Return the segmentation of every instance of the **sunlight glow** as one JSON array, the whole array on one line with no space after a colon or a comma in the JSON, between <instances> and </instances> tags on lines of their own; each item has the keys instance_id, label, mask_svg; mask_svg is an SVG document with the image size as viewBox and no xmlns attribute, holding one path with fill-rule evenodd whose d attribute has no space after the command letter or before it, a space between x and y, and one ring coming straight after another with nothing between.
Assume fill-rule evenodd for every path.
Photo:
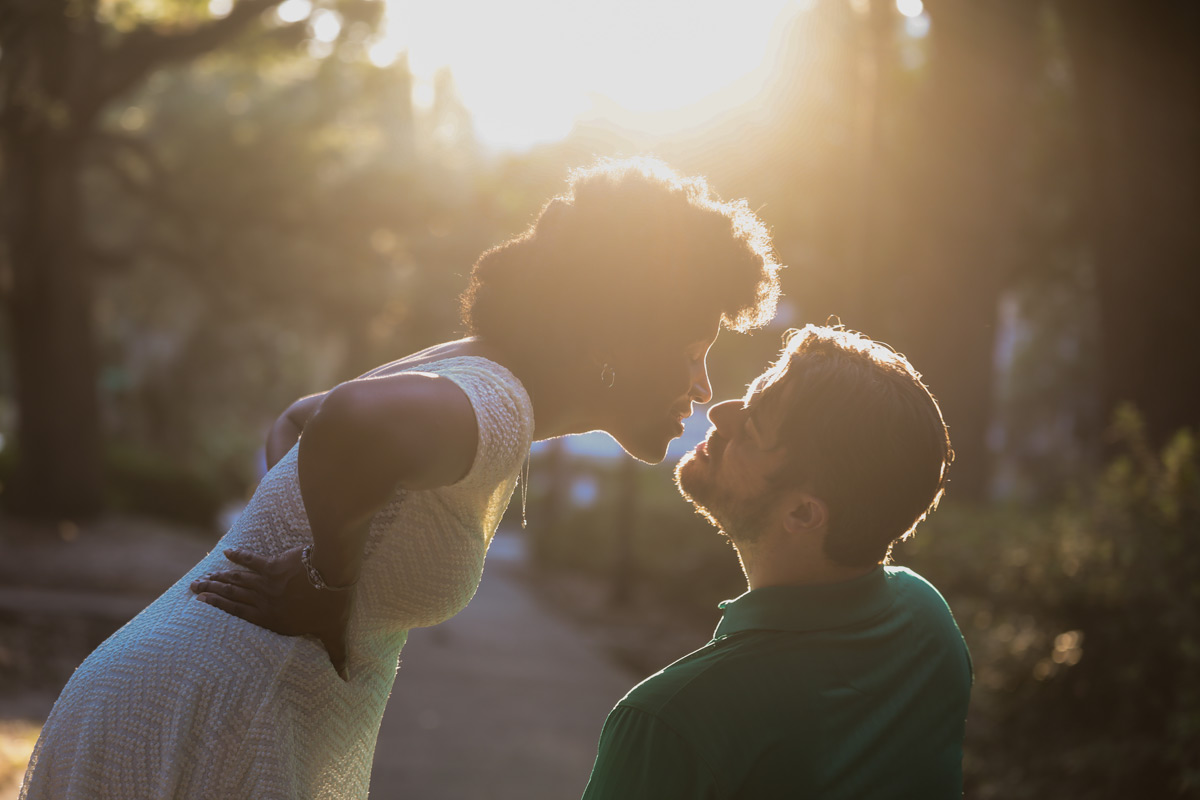
<instances>
[{"instance_id":1,"label":"sunlight glow","mask_svg":"<svg viewBox=\"0 0 1200 800\"><path fill-rule=\"evenodd\" d=\"M783 15L792 16L812 6L810 0L748 0L736 4L723 0L695 0L685 8L672 0L611 0L605 3L565 3L560 0L514 0L508 3L472 3L464 16L462 4L389 0L381 36L368 50L372 64L388 65L405 52L416 83L428 82L439 68L448 67L485 146L519 148L563 137L579 117L605 115L612 111L635 115L656 115L656 126L677 129L690 124L697 114L712 116L735 102L747 100L762 82L747 79L765 71L765 60ZM718 93L724 93L718 105L711 100Z\"/></svg>"},{"instance_id":2,"label":"sunlight glow","mask_svg":"<svg viewBox=\"0 0 1200 800\"><path fill-rule=\"evenodd\" d=\"M924 10L924 6L922 0L896 0L896 7L899 12L906 17L911 18L920 16Z\"/></svg>"},{"instance_id":3,"label":"sunlight glow","mask_svg":"<svg viewBox=\"0 0 1200 800\"><path fill-rule=\"evenodd\" d=\"M228 15L232 9L232 0L210 0L207 7L210 15L214 18L222 18Z\"/></svg>"},{"instance_id":4,"label":"sunlight glow","mask_svg":"<svg viewBox=\"0 0 1200 800\"><path fill-rule=\"evenodd\" d=\"M433 84L426 80L421 80L414 83L412 98L414 107L419 110L427 110L432 108L436 100L436 93Z\"/></svg>"}]
</instances>

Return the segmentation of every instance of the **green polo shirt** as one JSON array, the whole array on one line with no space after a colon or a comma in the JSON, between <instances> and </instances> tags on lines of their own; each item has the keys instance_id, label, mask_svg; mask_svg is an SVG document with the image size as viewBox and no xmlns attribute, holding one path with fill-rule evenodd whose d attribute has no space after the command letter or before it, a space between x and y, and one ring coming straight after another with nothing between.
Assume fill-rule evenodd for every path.
<instances>
[{"instance_id":1,"label":"green polo shirt","mask_svg":"<svg viewBox=\"0 0 1200 800\"><path fill-rule=\"evenodd\" d=\"M640 683L608 715L584 800L654 800L738 798L822 798L914 798L936 800L962 797L962 745L972 673L967 647L945 601L933 586L909 569L880 567L861 577L833 585L771 587L754 590L723 604L724 614L710 643Z\"/></svg>"}]
</instances>

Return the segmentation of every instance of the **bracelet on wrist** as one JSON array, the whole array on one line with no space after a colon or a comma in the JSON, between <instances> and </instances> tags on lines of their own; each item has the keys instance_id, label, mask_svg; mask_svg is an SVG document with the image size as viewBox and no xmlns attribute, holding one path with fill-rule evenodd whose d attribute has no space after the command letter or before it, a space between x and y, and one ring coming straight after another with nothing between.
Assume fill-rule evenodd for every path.
<instances>
[{"instance_id":1,"label":"bracelet on wrist","mask_svg":"<svg viewBox=\"0 0 1200 800\"><path fill-rule=\"evenodd\" d=\"M333 586L329 585L316 567L312 564L311 555L314 546L310 544L304 547L301 551L301 561L306 571L309 582L315 589L323 591L343 591L351 589L357 584L357 580L343 586Z\"/></svg>"}]
</instances>

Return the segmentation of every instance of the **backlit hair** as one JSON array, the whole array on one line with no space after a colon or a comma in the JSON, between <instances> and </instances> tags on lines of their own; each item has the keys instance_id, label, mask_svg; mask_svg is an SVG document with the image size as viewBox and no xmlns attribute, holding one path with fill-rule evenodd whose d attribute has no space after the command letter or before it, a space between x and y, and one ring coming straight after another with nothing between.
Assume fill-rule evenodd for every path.
<instances>
[{"instance_id":1,"label":"backlit hair","mask_svg":"<svg viewBox=\"0 0 1200 800\"><path fill-rule=\"evenodd\" d=\"M788 332L780 359L751 387L751 391L780 392L786 398L778 440L787 453L787 464L772 477L776 488L803 487L822 500L830 512L824 550L835 563L854 566L888 562L893 544L909 536L944 495L948 469L954 456L947 429L937 402L907 358L886 345L839 326L811 326Z\"/></svg>"},{"instance_id":2,"label":"backlit hair","mask_svg":"<svg viewBox=\"0 0 1200 800\"><path fill-rule=\"evenodd\" d=\"M761 326L774 315L779 292L778 269L766 227L743 201L721 201L702 178L682 177L660 161L649 158L605 160L571 173L566 192L548 201L528 230L485 252L473 267L470 284L462 297L462 318L469 334L484 336L521 352L569 352L588 337L603 341L626 337L654 337L721 321L726 328L742 332Z\"/></svg>"}]
</instances>

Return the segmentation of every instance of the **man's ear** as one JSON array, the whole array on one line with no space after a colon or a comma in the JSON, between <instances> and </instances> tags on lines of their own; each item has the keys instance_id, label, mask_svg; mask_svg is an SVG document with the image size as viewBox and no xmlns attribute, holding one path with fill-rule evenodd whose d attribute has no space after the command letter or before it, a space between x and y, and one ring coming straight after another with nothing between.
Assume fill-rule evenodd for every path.
<instances>
[{"instance_id":1,"label":"man's ear","mask_svg":"<svg viewBox=\"0 0 1200 800\"><path fill-rule=\"evenodd\" d=\"M799 492L795 496L790 509L785 518L785 529L788 533L801 535L815 532L824 529L828 521L828 509L825 503L813 495L806 492Z\"/></svg>"}]
</instances>

